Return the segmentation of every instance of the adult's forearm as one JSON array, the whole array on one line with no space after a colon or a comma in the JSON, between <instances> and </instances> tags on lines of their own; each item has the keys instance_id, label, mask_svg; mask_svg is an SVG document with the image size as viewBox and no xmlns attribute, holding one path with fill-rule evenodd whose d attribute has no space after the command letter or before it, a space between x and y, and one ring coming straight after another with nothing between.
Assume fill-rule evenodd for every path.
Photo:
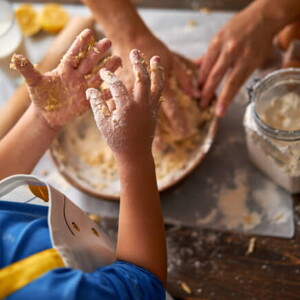
<instances>
[{"instance_id":1,"label":"adult's forearm","mask_svg":"<svg viewBox=\"0 0 300 300\"><path fill-rule=\"evenodd\" d=\"M48 148L60 129L54 129L49 127L44 120L41 119L36 109L33 105L30 105L22 117L6 136L0 141L0 180L8 176L16 174L24 174L29 173L32 171L36 164Z\"/></svg>"},{"instance_id":2,"label":"adult's forearm","mask_svg":"<svg viewBox=\"0 0 300 300\"><path fill-rule=\"evenodd\" d=\"M151 153L141 157L136 157L130 162L121 159L117 159L119 169L121 184L121 194L119 224L118 238L116 255L118 259L130 262L140 266L150 271L161 279L164 285L166 281L166 247L163 218L162 216L159 196L157 188L154 162Z\"/></svg>"},{"instance_id":3,"label":"adult's forearm","mask_svg":"<svg viewBox=\"0 0 300 300\"><path fill-rule=\"evenodd\" d=\"M283 27L300 17L300 0L256 0L250 5L249 9L253 9L257 11L258 14L262 15L266 22L265 23L267 27L268 25L272 31L273 29L275 34L279 32Z\"/></svg>"},{"instance_id":4,"label":"adult's forearm","mask_svg":"<svg viewBox=\"0 0 300 300\"><path fill-rule=\"evenodd\" d=\"M140 17L130 0L82 0L83 3L87 5L90 9L96 21L103 29L107 37L114 39L118 39L118 42L129 38L134 39L135 36L139 36L141 33L146 34L151 34L149 30Z\"/></svg>"}]
</instances>

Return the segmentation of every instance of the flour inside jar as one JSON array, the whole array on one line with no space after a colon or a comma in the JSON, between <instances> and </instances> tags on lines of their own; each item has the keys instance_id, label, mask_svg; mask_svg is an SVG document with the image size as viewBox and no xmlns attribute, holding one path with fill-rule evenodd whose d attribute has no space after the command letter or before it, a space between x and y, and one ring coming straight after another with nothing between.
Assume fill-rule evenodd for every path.
<instances>
[{"instance_id":1,"label":"flour inside jar","mask_svg":"<svg viewBox=\"0 0 300 300\"><path fill-rule=\"evenodd\" d=\"M281 97L276 97L271 100L269 104L266 108L261 114L261 119L268 125L276 129L280 130L291 131L300 130L300 96L293 92L291 92L286 94Z\"/></svg>"}]
</instances>

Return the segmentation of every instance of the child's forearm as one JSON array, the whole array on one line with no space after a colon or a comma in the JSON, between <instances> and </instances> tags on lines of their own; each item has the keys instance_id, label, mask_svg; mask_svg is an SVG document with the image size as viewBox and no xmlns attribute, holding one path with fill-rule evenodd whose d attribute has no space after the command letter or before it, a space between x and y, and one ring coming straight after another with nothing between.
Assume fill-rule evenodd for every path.
<instances>
[{"instance_id":1,"label":"child's forearm","mask_svg":"<svg viewBox=\"0 0 300 300\"><path fill-rule=\"evenodd\" d=\"M18 122L4 138L0 142L0 180L11 175L23 173L30 173L36 164L48 148L58 132L59 128L52 129L41 117L34 106L31 104L24 114Z\"/></svg>"},{"instance_id":2,"label":"child's forearm","mask_svg":"<svg viewBox=\"0 0 300 300\"><path fill-rule=\"evenodd\" d=\"M150 271L160 279L165 286L166 280L166 248L164 227L159 196L156 181L154 160L150 152L133 158L129 161L123 157L117 157L121 183L121 194L120 209L119 226L117 248L116 254L118 259L130 262L146 269Z\"/></svg>"}]
</instances>

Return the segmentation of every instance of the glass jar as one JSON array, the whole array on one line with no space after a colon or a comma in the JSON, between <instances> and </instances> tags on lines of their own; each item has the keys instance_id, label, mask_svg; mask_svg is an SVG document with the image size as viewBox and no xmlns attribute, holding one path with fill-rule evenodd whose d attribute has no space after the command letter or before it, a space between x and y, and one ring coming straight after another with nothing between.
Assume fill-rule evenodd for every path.
<instances>
[{"instance_id":1,"label":"glass jar","mask_svg":"<svg viewBox=\"0 0 300 300\"><path fill-rule=\"evenodd\" d=\"M291 193L300 193L300 69L290 68L273 72L268 75L258 82L249 90L250 102L246 110L244 117L244 124L248 153L251 161L263 172L279 185Z\"/></svg>"},{"instance_id":2,"label":"glass jar","mask_svg":"<svg viewBox=\"0 0 300 300\"><path fill-rule=\"evenodd\" d=\"M0 0L0 53L0 68L5 75L10 79L15 80L19 78L19 73L15 70L11 70L9 66L10 64L11 58L14 53L18 53L26 55L26 53L23 38L15 17L13 9L10 2L4 0Z\"/></svg>"}]
</instances>

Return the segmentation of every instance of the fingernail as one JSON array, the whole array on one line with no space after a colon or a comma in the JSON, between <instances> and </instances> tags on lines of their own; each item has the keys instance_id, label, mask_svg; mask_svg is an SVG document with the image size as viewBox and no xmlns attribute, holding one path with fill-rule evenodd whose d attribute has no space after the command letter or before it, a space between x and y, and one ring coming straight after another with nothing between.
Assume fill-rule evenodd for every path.
<instances>
[{"instance_id":1,"label":"fingernail","mask_svg":"<svg viewBox=\"0 0 300 300\"><path fill-rule=\"evenodd\" d=\"M107 38L103 38L102 41L102 43L106 45L107 47L111 47L112 44L111 40Z\"/></svg>"},{"instance_id":2,"label":"fingernail","mask_svg":"<svg viewBox=\"0 0 300 300\"><path fill-rule=\"evenodd\" d=\"M216 108L216 112L215 110L217 116L219 117L223 117L225 115L227 108L227 106L223 104L217 104Z\"/></svg>"},{"instance_id":3,"label":"fingernail","mask_svg":"<svg viewBox=\"0 0 300 300\"><path fill-rule=\"evenodd\" d=\"M150 60L150 65L157 66L160 64L160 57L158 56L153 56Z\"/></svg>"},{"instance_id":4,"label":"fingernail","mask_svg":"<svg viewBox=\"0 0 300 300\"><path fill-rule=\"evenodd\" d=\"M94 88L88 88L86 91L86 98L88 101L96 99L99 97L99 91Z\"/></svg>"},{"instance_id":5,"label":"fingernail","mask_svg":"<svg viewBox=\"0 0 300 300\"><path fill-rule=\"evenodd\" d=\"M151 71L154 71L158 69L161 70L163 70L163 67L161 67L160 62L160 58L159 56L156 56L152 57L150 61L150 65Z\"/></svg>"}]
</instances>

